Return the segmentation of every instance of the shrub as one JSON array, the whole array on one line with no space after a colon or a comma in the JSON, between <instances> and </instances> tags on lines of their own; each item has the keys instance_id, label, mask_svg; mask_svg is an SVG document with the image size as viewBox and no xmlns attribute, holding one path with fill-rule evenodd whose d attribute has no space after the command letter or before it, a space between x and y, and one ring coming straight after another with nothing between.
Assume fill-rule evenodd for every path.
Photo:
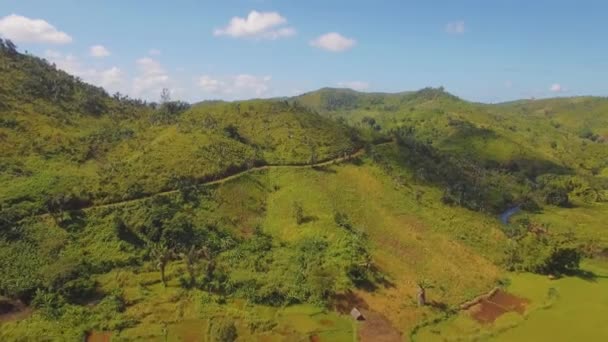
<instances>
[{"instance_id":1,"label":"shrub","mask_svg":"<svg viewBox=\"0 0 608 342\"><path fill-rule=\"evenodd\" d=\"M31 304L34 307L40 310L43 315L48 319L57 319L62 316L66 303L64 298L57 293L49 292L38 289L36 292Z\"/></svg>"},{"instance_id":2,"label":"shrub","mask_svg":"<svg viewBox=\"0 0 608 342\"><path fill-rule=\"evenodd\" d=\"M525 271L543 274L568 274L578 270L580 261L582 257L582 253L577 247L573 246L571 241L565 236L549 236L535 232L528 232L523 237L518 240L512 240L507 244L505 259L505 265L509 270L516 271Z\"/></svg>"},{"instance_id":3,"label":"shrub","mask_svg":"<svg viewBox=\"0 0 608 342\"><path fill-rule=\"evenodd\" d=\"M296 201L296 202L293 203L293 216L295 219L298 225L301 225L305 220L304 211L301 203Z\"/></svg>"},{"instance_id":4,"label":"shrub","mask_svg":"<svg viewBox=\"0 0 608 342\"><path fill-rule=\"evenodd\" d=\"M232 342L236 340L238 336L236 327L234 321L230 320L217 320L212 323L210 331L210 340L216 342Z\"/></svg>"},{"instance_id":5,"label":"shrub","mask_svg":"<svg viewBox=\"0 0 608 342\"><path fill-rule=\"evenodd\" d=\"M96 289L97 285L95 281L89 278L80 277L72 280L67 281L61 288L60 292L67 301L71 303L84 303L96 295Z\"/></svg>"},{"instance_id":6,"label":"shrub","mask_svg":"<svg viewBox=\"0 0 608 342\"><path fill-rule=\"evenodd\" d=\"M551 187L546 191L545 196L545 203L550 205L554 205L562 207L568 207L570 204L569 199L568 192L565 188L561 187Z\"/></svg>"},{"instance_id":7,"label":"shrub","mask_svg":"<svg viewBox=\"0 0 608 342\"><path fill-rule=\"evenodd\" d=\"M334 222L340 227L344 228L351 231L352 227L348 215L342 212L335 212L334 215Z\"/></svg>"}]
</instances>

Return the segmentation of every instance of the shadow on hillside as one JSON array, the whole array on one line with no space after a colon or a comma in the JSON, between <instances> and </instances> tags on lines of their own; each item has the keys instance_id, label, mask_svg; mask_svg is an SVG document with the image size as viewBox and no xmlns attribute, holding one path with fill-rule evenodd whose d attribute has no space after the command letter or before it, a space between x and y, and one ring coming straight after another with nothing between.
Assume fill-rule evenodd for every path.
<instances>
[{"instance_id":1,"label":"shadow on hillside","mask_svg":"<svg viewBox=\"0 0 608 342\"><path fill-rule=\"evenodd\" d=\"M386 277L384 273L376 266L372 264L369 267L369 273L372 277L357 277L357 279L353 281L356 287L363 290L367 292L372 292L376 291L379 287L388 288L394 288L395 284Z\"/></svg>"},{"instance_id":2,"label":"shadow on hillside","mask_svg":"<svg viewBox=\"0 0 608 342\"><path fill-rule=\"evenodd\" d=\"M568 273L567 276L576 277L586 281L593 282L597 282L597 279L608 279L608 275L599 275L591 271L589 271L580 269Z\"/></svg>"},{"instance_id":3,"label":"shadow on hillside","mask_svg":"<svg viewBox=\"0 0 608 342\"><path fill-rule=\"evenodd\" d=\"M565 175L572 174L573 170L567 167L545 160L521 158L515 158L506 163L501 165L504 170L510 172L521 172L529 178L533 179L543 174L549 173L554 174Z\"/></svg>"},{"instance_id":4,"label":"shadow on hillside","mask_svg":"<svg viewBox=\"0 0 608 342\"><path fill-rule=\"evenodd\" d=\"M428 301L427 305L432 308L443 312L447 311L449 308L449 307L446 303L435 301L434 300L429 302Z\"/></svg>"},{"instance_id":5,"label":"shadow on hillside","mask_svg":"<svg viewBox=\"0 0 608 342\"><path fill-rule=\"evenodd\" d=\"M477 211L482 211L498 214L506 207L511 206L515 199L511 196L512 190L522 184L533 182L540 175L548 173L557 174L568 174L574 172L570 169L547 160L519 158L502 164L494 161L484 161L477 158L439 149L431 144L420 140L415 137L413 128L405 128L395 133L399 151L397 163L410 170L419 181L438 186L443 189L444 193L442 199L445 204L456 205ZM381 157L378 162L388 170L392 169L391 160L385 160ZM494 180L497 173L502 173L506 171L510 174L510 179ZM484 130L480 134L494 136Z\"/></svg>"},{"instance_id":6,"label":"shadow on hillside","mask_svg":"<svg viewBox=\"0 0 608 342\"><path fill-rule=\"evenodd\" d=\"M307 215L309 216L304 216L301 220L301 224L303 224L313 222L318 220L318 217L313 215Z\"/></svg>"},{"instance_id":7,"label":"shadow on hillside","mask_svg":"<svg viewBox=\"0 0 608 342\"><path fill-rule=\"evenodd\" d=\"M315 166L311 168L315 171L316 171L324 173L335 174L338 172L328 166Z\"/></svg>"},{"instance_id":8,"label":"shadow on hillside","mask_svg":"<svg viewBox=\"0 0 608 342\"><path fill-rule=\"evenodd\" d=\"M355 158L348 159L346 162L356 166L360 166L363 165L363 161L362 159L358 157L353 157Z\"/></svg>"},{"instance_id":9,"label":"shadow on hillside","mask_svg":"<svg viewBox=\"0 0 608 342\"><path fill-rule=\"evenodd\" d=\"M86 220L87 218L85 212L82 210L74 210L72 211L66 211L62 216L57 222L59 226L67 231L76 232L82 230L87 224Z\"/></svg>"}]
</instances>

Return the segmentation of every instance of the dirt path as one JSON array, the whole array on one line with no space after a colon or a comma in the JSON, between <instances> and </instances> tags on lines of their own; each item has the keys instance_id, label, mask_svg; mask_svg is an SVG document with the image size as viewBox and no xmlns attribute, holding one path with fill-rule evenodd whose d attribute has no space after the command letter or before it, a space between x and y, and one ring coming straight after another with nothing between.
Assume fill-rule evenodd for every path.
<instances>
[{"instance_id":1,"label":"dirt path","mask_svg":"<svg viewBox=\"0 0 608 342\"><path fill-rule=\"evenodd\" d=\"M363 342L399 342L403 340L401 334L384 315L371 309L364 299L353 292L349 291L345 293L335 295L332 299L332 308L337 312L344 315L350 315L351 308L356 308L363 314L363 319L358 322L357 335L358 341Z\"/></svg>"},{"instance_id":2,"label":"dirt path","mask_svg":"<svg viewBox=\"0 0 608 342\"><path fill-rule=\"evenodd\" d=\"M344 162L361 156L365 154L365 148L361 148L356 151L348 155L312 164L271 164L255 167L218 179L196 184L197 187L206 186L219 185L241 177L247 174L270 169L293 169L316 168ZM150 198L177 193L180 190L173 189L164 191L136 198L96 205L87 206L77 209L86 211L91 210L115 207L121 206L146 200ZM392 141L375 144L374 146L378 146L390 144L394 143ZM38 215L36 216L43 217L49 215L48 213Z\"/></svg>"}]
</instances>

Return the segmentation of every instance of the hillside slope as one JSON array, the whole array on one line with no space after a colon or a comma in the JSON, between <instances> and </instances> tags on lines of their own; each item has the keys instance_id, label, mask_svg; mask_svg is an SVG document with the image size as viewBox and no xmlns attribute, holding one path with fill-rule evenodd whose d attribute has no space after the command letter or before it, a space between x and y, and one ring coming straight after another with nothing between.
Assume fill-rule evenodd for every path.
<instances>
[{"instance_id":1,"label":"hillside slope","mask_svg":"<svg viewBox=\"0 0 608 342\"><path fill-rule=\"evenodd\" d=\"M564 188L574 197L583 197L592 202L608 200L608 177L608 141L605 137L608 124L608 99L587 97L526 101L493 105L471 103L458 98L440 89L429 88L414 92L392 94L372 93L361 93L350 90L326 88L296 97L290 101L309 106L323 115L345 121L371 136L386 133L399 135L429 151L435 151L438 157L452 160L451 164L461 169L474 169L478 179L499 185L499 191L507 196L503 199L484 198L486 203L494 203L486 208L500 211L517 204L525 203L530 197L540 205L544 195L537 192L536 188ZM447 182L466 182L462 177Z\"/></svg>"},{"instance_id":2,"label":"hillside slope","mask_svg":"<svg viewBox=\"0 0 608 342\"><path fill-rule=\"evenodd\" d=\"M53 205L73 209L93 204L113 202L144 196L175 187L175 183L185 179L194 183L229 174L255 165L272 164L302 164L329 159L351 152L357 147L356 138L347 128L300 107L273 101L251 101L240 103L220 103L202 104L189 108L187 104L173 102L160 105L147 104L118 95L110 97L101 89L87 85L35 57L4 51L0 54L0 97L1 101L0 142L1 161L0 182L3 186L0 195L3 210L11 210L11 215L22 217L30 213L47 211Z\"/></svg>"},{"instance_id":3,"label":"hillside slope","mask_svg":"<svg viewBox=\"0 0 608 342\"><path fill-rule=\"evenodd\" d=\"M363 94L348 90L325 89L290 99L220 102L147 104L85 84L40 60L2 47L0 59L0 340L81 340L88 337L124 341L155 340L242 340L299 341L406 340L420 329L459 315L459 305L498 286L506 290L511 279L520 279L507 271L593 277L578 268L581 257L601 258L608 249L605 161L605 103L603 99L571 99L489 105L469 103L436 88L397 94ZM498 213L515 205L524 209L505 225L498 220ZM583 124L570 118L580 107L589 108ZM356 323L348 314L355 306L369 319ZM469 331L479 331L478 324L468 322Z\"/></svg>"}]
</instances>

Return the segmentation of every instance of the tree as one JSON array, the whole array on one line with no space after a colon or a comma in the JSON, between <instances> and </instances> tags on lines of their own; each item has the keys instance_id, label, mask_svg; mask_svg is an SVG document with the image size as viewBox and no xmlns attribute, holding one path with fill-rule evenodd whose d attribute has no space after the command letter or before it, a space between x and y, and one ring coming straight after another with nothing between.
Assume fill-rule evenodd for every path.
<instances>
[{"instance_id":1,"label":"tree","mask_svg":"<svg viewBox=\"0 0 608 342\"><path fill-rule=\"evenodd\" d=\"M163 88L160 95L161 103L164 104L170 102L171 102L171 97L170 90L167 88Z\"/></svg>"},{"instance_id":2,"label":"tree","mask_svg":"<svg viewBox=\"0 0 608 342\"><path fill-rule=\"evenodd\" d=\"M238 336L236 327L233 321L222 321L216 319L214 323L211 328L211 333L210 340L216 342L232 342L236 340Z\"/></svg>"},{"instance_id":3,"label":"tree","mask_svg":"<svg viewBox=\"0 0 608 342\"><path fill-rule=\"evenodd\" d=\"M207 248L203 247L204 248L198 248L195 246L191 246L187 251L180 253L180 257L184 260L188 272L190 277L190 281L189 286L191 287L195 285L196 279L196 271L195 267L199 260L202 258L210 259L210 254Z\"/></svg>"},{"instance_id":4,"label":"tree","mask_svg":"<svg viewBox=\"0 0 608 342\"><path fill-rule=\"evenodd\" d=\"M545 195L545 203L550 205L554 205L562 207L568 207L570 203L569 201L568 190L562 187L554 186L549 188Z\"/></svg>"},{"instance_id":5,"label":"tree","mask_svg":"<svg viewBox=\"0 0 608 342\"><path fill-rule=\"evenodd\" d=\"M150 256L155 260L157 267L160 271L161 281L164 287L168 286L167 285L165 277L165 270L168 263L173 259L174 255L173 251L166 246L165 244L161 243L153 243L150 247Z\"/></svg>"},{"instance_id":6,"label":"tree","mask_svg":"<svg viewBox=\"0 0 608 342\"><path fill-rule=\"evenodd\" d=\"M419 306L424 306L427 304L426 291L428 289L429 289L433 287L428 281L424 280L417 282L417 289L418 287L417 296L417 301Z\"/></svg>"},{"instance_id":7,"label":"tree","mask_svg":"<svg viewBox=\"0 0 608 342\"><path fill-rule=\"evenodd\" d=\"M304 213L304 211L301 203L296 201L296 202L293 203L293 215L296 220L297 224L299 225L303 223L304 223L305 218Z\"/></svg>"},{"instance_id":8,"label":"tree","mask_svg":"<svg viewBox=\"0 0 608 342\"><path fill-rule=\"evenodd\" d=\"M316 147L314 144L311 144L310 147L310 153L311 153L309 162L311 166L312 165L316 164L318 160L317 148Z\"/></svg>"},{"instance_id":9,"label":"tree","mask_svg":"<svg viewBox=\"0 0 608 342\"><path fill-rule=\"evenodd\" d=\"M426 290L422 283L419 282L417 285L418 287L417 297L418 305L421 306L425 306L426 304Z\"/></svg>"}]
</instances>

